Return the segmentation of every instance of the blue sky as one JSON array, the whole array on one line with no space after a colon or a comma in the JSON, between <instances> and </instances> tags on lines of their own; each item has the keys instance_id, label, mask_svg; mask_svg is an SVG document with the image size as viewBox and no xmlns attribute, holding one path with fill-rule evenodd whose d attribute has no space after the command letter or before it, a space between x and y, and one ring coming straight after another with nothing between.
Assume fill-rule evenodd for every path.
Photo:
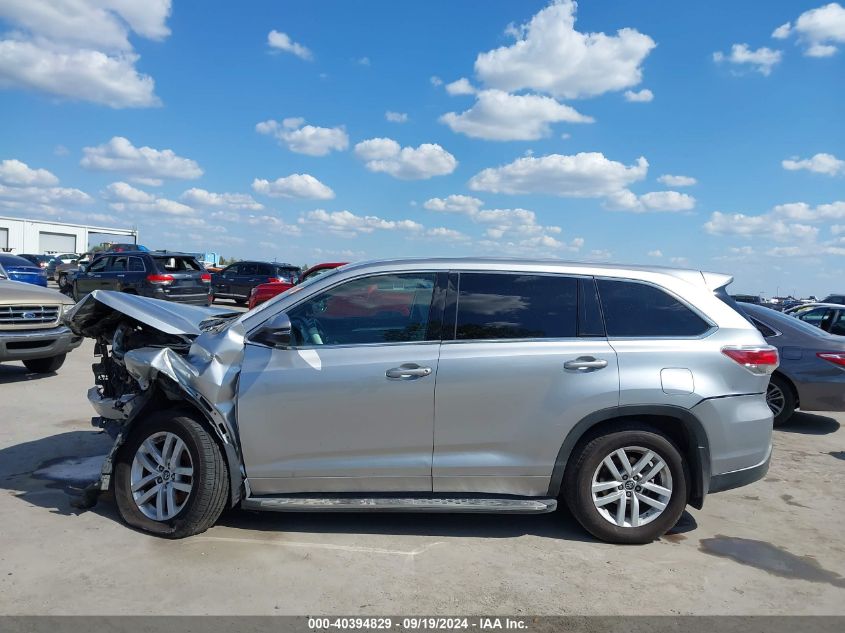
<instances>
[{"instance_id":1,"label":"blue sky","mask_svg":"<svg viewBox=\"0 0 845 633\"><path fill-rule=\"evenodd\" d=\"M686 266L734 273L734 291L822 294L843 288L845 244L845 8L835 3L788 1L777 2L561 1L300 2L258 1L239 3L151 0L127 10L116 0L5 0L0 3L0 162L0 214L138 227L142 242L156 248L217 251L226 255L305 263L393 256L492 254Z\"/></svg>"}]
</instances>

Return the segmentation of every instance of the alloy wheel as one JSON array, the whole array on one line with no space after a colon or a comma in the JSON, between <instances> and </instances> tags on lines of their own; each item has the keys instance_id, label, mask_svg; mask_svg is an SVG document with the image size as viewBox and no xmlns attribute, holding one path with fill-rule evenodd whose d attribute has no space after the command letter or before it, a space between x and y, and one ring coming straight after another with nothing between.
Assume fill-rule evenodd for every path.
<instances>
[{"instance_id":1,"label":"alloy wheel","mask_svg":"<svg viewBox=\"0 0 845 633\"><path fill-rule=\"evenodd\" d=\"M605 457L594 472L591 484L591 493L594 506L601 516L609 522L619 527L640 527L651 522L663 513L670 501L672 494L672 477L667 461L655 451L637 446L629 446L614 451Z\"/></svg>"},{"instance_id":2,"label":"alloy wheel","mask_svg":"<svg viewBox=\"0 0 845 633\"><path fill-rule=\"evenodd\" d=\"M784 394L780 387L771 382L770 382L767 389L766 396L766 402L775 417L778 417L782 412L786 403L786 399Z\"/></svg>"},{"instance_id":3,"label":"alloy wheel","mask_svg":"<svg viewBox=\"0 0 845 633\"><path fill-rule=\"evenodd\" d=\"M151 435L141 443L137 450L131 466L130 479L132 495L139 510L148 518L158 521L167 521L176 516L185 506L193 488L194 472L191 455L182 439L173 433L162 431Z\"/></svg>"}]
</instances>

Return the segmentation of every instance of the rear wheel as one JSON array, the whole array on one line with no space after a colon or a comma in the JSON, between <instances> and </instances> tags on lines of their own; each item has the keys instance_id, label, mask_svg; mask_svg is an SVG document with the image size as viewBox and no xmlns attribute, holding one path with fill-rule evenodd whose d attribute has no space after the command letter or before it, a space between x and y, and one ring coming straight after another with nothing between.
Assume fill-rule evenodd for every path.
<instances>
[{"instance_id":1,"label":"rear wheel","mask_svg":"<svg viewBox=\"0 0 845 633\"><path fill-rule=\"evenodd\" d=\"M766 394L766 401L774 417L774 427L780 426L788 422L794 413L796 406L795 396L790 384L782 377L778 374L773 374L770 379Z\"/></svg>"},{"instance_id":2,"label":"rear wheel","mask_svg":"<svg viewBox=\"0 0 845 633\"><path fill-rule=\"evenodd\" d=\"M22 361L25 366L30 372L43 374L46 373L52 373L58 370L63 364L67 354L61 354L52 357L35 359L29 359Z\"/></svg>"},{"instance_id":3,"label":"rear wheel","mask_svg":"<svg viewBox=\"0 0 845 633\"><path fill-rule=\"evenodd\" d=\"M670 439L655 429L644 427L629 427L616 430L595 438L580 447L570 460L564 481L566 502L571 512L584 528L596 537L607 542L627 544L641 544L650 542L661 536L676 524L686 506L688 475L680 452Z\"/></svg>"},{"instance_id":4,"label":"rear wheel","mask_svg":"<svg viewBox=\"0 0 845 633\"><path fill-rule=\"evenodd\" d=\"M137 424L118 454L115 465L114 493L119 512L126 523L135 528L170 538L182 538L203 532L214 524L224 509L228 496L228 470L218 445L201 424L188 413L181 411L162 411Z\"/></svg>"}]
</instances>

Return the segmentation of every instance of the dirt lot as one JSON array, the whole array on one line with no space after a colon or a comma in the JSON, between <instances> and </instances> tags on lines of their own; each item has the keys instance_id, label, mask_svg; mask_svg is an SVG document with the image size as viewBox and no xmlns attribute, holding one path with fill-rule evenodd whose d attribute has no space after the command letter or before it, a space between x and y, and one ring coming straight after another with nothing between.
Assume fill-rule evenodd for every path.
<instances>
[{"instance_id":1,"label":"dirt lot","mask_svg":"<svg viewBox=\"0 0 845 633\"><path fill-rule=\"evenodd\" d=\"M74 480L93 470L111 442L88 424L91 414L84 392L93 384L90 369L92 347L89 341L73 353L57 375L36 378L15 362L0 367L0 613L6 614L359 614L431 613L560 614L845 614L845 540L841 531L845 501L845 432L839 428L845 416L800 414L789 428L776 432L773 463L768 478L749 487L708 497L704 510L686 513L674 533L648 546L624 547L601 544L588 537L565 511L542 516L253 514L233 510L204 535L173 543L134 532L119 523L113 504L106 498L90 512L72 507Z\"/></svg>"}]
</instances>

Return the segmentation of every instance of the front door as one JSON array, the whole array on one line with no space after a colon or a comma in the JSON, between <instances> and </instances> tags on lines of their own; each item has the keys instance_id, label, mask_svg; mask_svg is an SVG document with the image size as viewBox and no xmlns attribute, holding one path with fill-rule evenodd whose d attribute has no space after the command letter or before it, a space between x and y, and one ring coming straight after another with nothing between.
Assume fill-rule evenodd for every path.
<instances>
[{"instance_id":1,"label":"front door","mask_svg":"<svg viewBox=\"0 0 845 633\"><path fill-rule=\"evenodd\" d=\"M457 300L454 340L442 342L437 380L433 466L433 491L447 493L487 493L538 496L547 494L555 462L564 439L575 424L590 413L618 405L619 381L616 354L604 336L593 280L556 275L501 273L460 273L457 289L450 287L450 306Z\"/></svg>"},{"instance_id":2,"label":"front door","mask_svg":"<svg viewBox=\"0 0 845 633\"><path fill-rule=\"evenodd\" d=\"M439 323L429 331L429 315L435 283L434 272L374 275L348 280L304 299L287 311L293 327L293 345L286 349L271 348L251 341L246 346L238 393L238 419L247 476L253 493L431 491L431 470L435 380L439 349Z\"/></svg>"},{"instance_id":3,"label":"front door","mask_svg":"<svg viewBox=\"0 0 845 633\"><path fill-rule=\"evenodd\" d=\"M76 278L76 284L77 292L80 297L98 289L107 289L107 281L104 276L107 268L110 257L103 256L94 260L84 271L80 271Z\"/></svg>"}]
</instances>

